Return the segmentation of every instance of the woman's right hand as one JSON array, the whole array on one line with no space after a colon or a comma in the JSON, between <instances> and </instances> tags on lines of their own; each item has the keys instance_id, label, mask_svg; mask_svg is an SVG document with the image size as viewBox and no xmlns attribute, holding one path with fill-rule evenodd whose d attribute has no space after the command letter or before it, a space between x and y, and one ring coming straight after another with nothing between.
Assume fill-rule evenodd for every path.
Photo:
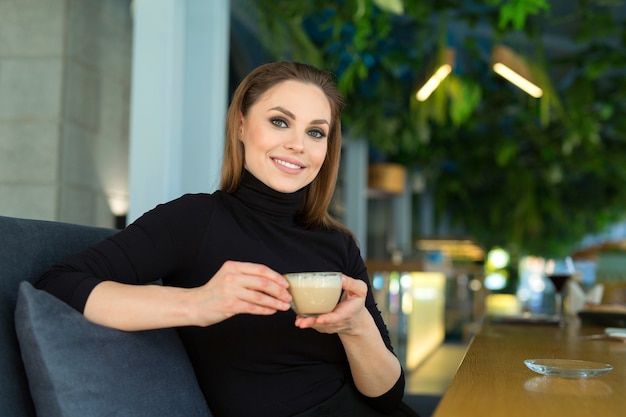
<instances>
[{"instance_id":1,"label":"woman's right hand","mask_svg":"<svg viewBox=\"0 0 626 417\"><path fill-rule=\"evenodd\" d=\"M206 284L195 288L186 288L158 285L141 285L125 284L113 281L103 281L94 287L85 304L84 315L91 321L105 326L122 330L131 331L183 326L208 326L222 321L237 314L271 315L280 310L289 310L291 297L287 290L288 282L282 275L261 264L227 261Z\"/></svg>"},{"instance_id":2,"label":"woman's right hand","mask_svg":"<svg viewBox=\"0 0 626 417\"><path fill-rule=\"evenodd\" d=\"M206 284L195 289L195 300L194 304L197 311L197 321L199 326L206 326L218 323L237 314L271 315L279 311L287 311L290 307L291 296L287 290L288 283L285 277L265 265L247 262L227 261Z\"/></svg>"}]
</instances>

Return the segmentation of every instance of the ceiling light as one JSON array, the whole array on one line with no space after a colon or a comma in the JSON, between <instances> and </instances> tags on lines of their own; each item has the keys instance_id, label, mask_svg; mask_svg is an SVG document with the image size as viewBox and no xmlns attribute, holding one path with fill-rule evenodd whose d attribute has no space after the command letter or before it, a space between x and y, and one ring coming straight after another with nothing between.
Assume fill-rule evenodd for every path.
<instances>
[{"instance_id":1,"label":"ceiling light","mask_svg":"<svg viewBox=\"0 0 626 417\"><path fill-rule=\"evenodd\" d=\"M495 63L493 66L493 70L507 80L533 97L537 98L541 97L543 93L542 89L537 86L523 77L513 70L505 65L501 63Z\"/></svg>"},{"instance_id":2,"label":"ceiling light","mask_svg":"<svg viewBox=\"0 0 626 417\"><path fill-rule=\"evenodd\" d=\"M538 98L543 95L543 90L534 83L527 63L523 59L510 49L502 45L498 45L493 48L492 54L493 70L495 72L533 97Z\"/></svg>"},{"instance_id":3,"label":"ceiling light","mask_svg":"<svg viewBox=\"0 0 626 417\"><path fill-rule=\"evenodd\" d=\"M426 101L433 92L440 84L452 71L452 67L454 63L454 50L451 48L446 48L444 52L442 61L435 72L430 77L418 91L416 94L417 100L422 101Z\"/></svg>"},{"instance_id":4,"label":"ceiling light","mask_svg":"<svg viewBox=\"0 0 626 417\"><path fill-rule=\"evenodd\" d=\"M417 92L416 96L419 101L425 101L439 85L452 71L452 66L445 64L440 66L424 85Z\"/></svg>"}]
</instances>

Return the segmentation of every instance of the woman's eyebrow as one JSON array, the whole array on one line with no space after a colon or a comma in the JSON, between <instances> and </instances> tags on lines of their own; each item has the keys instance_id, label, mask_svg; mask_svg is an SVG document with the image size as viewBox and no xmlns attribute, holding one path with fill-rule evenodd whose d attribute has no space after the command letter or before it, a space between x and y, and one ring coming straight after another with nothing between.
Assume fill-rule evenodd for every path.
<instances>
[{"instance_id":1,"label":"woman's eyebrow","mask_svg":"<svg viewBox=\"0 0 626 417\"><path fill-rule=\"evenodd\" d=\"M289 117L293 119L295 119L296 118L294 114L288 110L280 106L276 106L276 107L271 108L268 110L275 110L279 111L283 113Z\"/></svg>"},{"instance_id":2,"label":"woman's eyebrow","mask_svg":"<svg viewBox=\"0 0 626 417\"><path fill-rule=\"evenodd\" d=\"M329 122L327 120L323 119L318 119L311 121L311 124L315 124L317 125L321 124L325 124L329 126L330 126Z\"/></svg>"},{"instance_id":3,"label":"woman's eyebrow","mask_svg":"<svg viewBox=\"0 0 626 417\"><path fill-rule=\"evenodd\" d=\"M280 106L277 106L272 108L268 109L270 110L274 110L279 111L283 113L292 119L296 120L296 116L293 113L286 109ZM330 125L330 124L327 120L323 119L316 119L312 121L311 120L311 124L323 124Z\"/></svg>"}]
</instances>

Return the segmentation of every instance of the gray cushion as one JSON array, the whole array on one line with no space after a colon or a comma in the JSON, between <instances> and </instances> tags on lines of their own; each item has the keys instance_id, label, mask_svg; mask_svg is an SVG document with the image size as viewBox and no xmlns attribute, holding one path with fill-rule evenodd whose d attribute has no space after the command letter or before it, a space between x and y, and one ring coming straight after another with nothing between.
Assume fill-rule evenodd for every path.
<instances>
[{"instance_id":1,"label":"gray cushion","mask_svg":"<svg viewBox=\"0 0 626 417\"><path fill-rule=\"evenodd\" d=\"M124 332L93 324L72 308L48 293L34 288L30 283L25 281L20 284L15 314L15 324L33 401L38 415L49 417L70 417L121 416L125 417L168 416L205 417L210 415L202 394L197 384L192 366L175 329L167 329L137 332Z\"/></svg>"},{"instance_id":2,"label":"gray cushion","mask_svg":"<svg viewBox=\"0 0 626 417\"><path fill-rule=\"evenodd\" d=\"M75 253L115 232L114 230L49 221L16 218L0 216L0 353L0 415L4 415L10 409L10 417L34 417L35 413L28 387L28 383L22 362L14 324L14 313L20 282L26 280L33 282L54 263L71 254Z\"/></svg>"}]
</instances>

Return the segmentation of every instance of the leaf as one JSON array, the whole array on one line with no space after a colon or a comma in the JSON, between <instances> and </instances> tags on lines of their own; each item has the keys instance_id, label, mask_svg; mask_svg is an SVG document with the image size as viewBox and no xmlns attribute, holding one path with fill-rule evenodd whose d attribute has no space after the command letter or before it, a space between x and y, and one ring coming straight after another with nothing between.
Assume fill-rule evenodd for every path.
<instances>
[{"instance_id":1,"label":"leaf","mask_svg":"<svg viewBox=\"0 0 626 417\"><path fill-rule=\"evenodd\" d=\"M517 144L510 142L500 143L500 146L497 147L496 156L497 165L501 167L507 166L512 159L516 156L518 149Z\"/></svg>"},{"instance_id":2,"label":"leaf","mask_svg":"<svg viewBox=\"0 0 626 417\"><path fill-rule=\"evenodd\" d=\"M455 126L460 126L468 120L480 102L481 96L481 90L479 85L471 81L455 76L450 76L448 92L450 96L450 118Z\"/></svg>"},{"instance_id":3,"label":"leaf","mask_svg":"<svg viewBox=\"0 0 626 417\"><path fill-rule=\"evenodd\" d=\"M515 30L521 30L525 25L526 20L529 15L538 14L544 10L549 10L550 6L547 0L489 0L486 2L500 7L500 14L498 22L498 27L501 29L505 29L510 23Z\"/></svg>"},{"instance_id":4,"label":"leaf","mask_svg":"<svg viewBox=\"0 0 626 417\"><path fill-rule=\"evenodd\" d=\"M611 68L611 64L605 61L601 62L592 61L587 63L585 67L585 73L589 79L596 79L602 76L605 72Z\"/></svg>"},{"instance_id":5,"label":"leaf","mask_svg":"<svg viewBox=\"0 0 626 417\"><path fill-rule=\"evenodd\" d=\"M382 10L393 14L400 15L404 13L404 4L403 0L373 0L373 2L376 6ZM408 0L411 1L413 0Z\"/></svg>"}]
</instances>

